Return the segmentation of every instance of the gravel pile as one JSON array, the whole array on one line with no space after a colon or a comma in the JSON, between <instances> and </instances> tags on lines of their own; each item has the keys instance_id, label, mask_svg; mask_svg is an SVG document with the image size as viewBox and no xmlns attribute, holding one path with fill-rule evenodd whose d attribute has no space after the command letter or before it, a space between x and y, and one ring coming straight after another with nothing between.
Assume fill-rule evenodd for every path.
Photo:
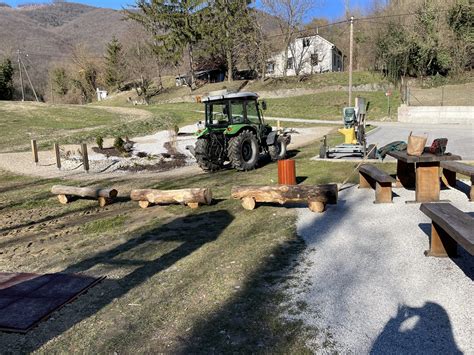
<instances>
[{"instance_id":1,"label":"gravel pile","mask_svg":"<svg viewBox=\"0 0 474 355\"><path fill-rule=\"evenodd\" d=\"M306 324L331 333L335 350L344 353L429 353L436 354L459 353L474 354L474 258L459 247L460 255L457 259L424 257L423 251L429 248L430 219L419 210L420 204L406 204L405 201L414 199L414 191L395 189L394 204L373 204L374 191L369 189L360 190L353 187L340 192L340 199L337 206L330 206L324 214L315 214L304 208L298 211L297 231L307 243L307 249L300 257L300 265L294 272L297 277L310 282L305 285L301 281L289 293L294 302L307 305L299 316ZM441 190L441 199L448 199L458 208L474 216L474 203L469 202L465 194L457 190ZM328 347L321 335L315 335L311 342L318 351Z\"/></svg>"}]
</instances>

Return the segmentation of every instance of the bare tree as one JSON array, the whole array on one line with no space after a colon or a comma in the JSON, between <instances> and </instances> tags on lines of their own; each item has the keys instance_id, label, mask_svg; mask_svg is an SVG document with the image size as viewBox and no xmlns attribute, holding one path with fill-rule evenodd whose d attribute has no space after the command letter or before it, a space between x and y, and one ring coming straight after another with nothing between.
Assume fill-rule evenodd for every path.
<instances>
[{"instance_id":1,"label":"bare tree","mask_svg":"<svg viewBox=\"0 0 474 355\"><path fill-rule=\"evenodd\" d=\"M301 29L303 25L305 15L316 6L315 1L311 0L262 0L262 4L265 10L270 14L278 18L279 28L283 39L284 51L284 66L283 75L287 76L287 66L290 49L290 45L299 29Z\"/></svg>"}]
</instances>

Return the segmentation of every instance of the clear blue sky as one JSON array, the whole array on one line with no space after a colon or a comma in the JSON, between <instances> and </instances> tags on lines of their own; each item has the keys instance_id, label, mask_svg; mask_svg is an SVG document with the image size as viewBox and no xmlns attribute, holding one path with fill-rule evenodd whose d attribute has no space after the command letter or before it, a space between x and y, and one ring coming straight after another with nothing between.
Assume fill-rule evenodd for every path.
<instances>
[{"instance_id":1,"label":"clear blue sky","mask_svg":"<svg viewBox=\"0 0 474 355\"><path fill-rule=\"evenodd\" d=\"M316 6L307 16L306 20L308 21L313 17L325 17L331 20L337 19L343 15L345 10L344 9L345 0L315 0L314 2ZM118 9L134 4L134 0L76 0L71 2L81 3L99 7ZM351 9L357 7L362 9L366 8L371 1L369 0L350 0ZM34 0L0 0L12 6L17 6L18 4L36 2L48 2L50 1ZM256 0L256 6L260 8L260 0Z\"/></svg>"}]
</instances>

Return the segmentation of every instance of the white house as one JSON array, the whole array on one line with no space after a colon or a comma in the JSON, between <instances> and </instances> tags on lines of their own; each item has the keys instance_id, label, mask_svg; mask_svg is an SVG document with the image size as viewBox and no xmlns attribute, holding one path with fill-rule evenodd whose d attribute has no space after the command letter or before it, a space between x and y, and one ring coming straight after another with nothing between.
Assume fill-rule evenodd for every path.
<instances>
[{"instance_id":1,"label":"white house","mask_svg":"<svg viewBox=\"0 0 474 355\"><path fill-rule=\"evenodd\" d=\"M344 65L342 52L332 43L317 34L312 36L300 37L295 39L290 45L288 49L288 60L285 64L285 52L283 51L274 55L267 61L266 70L266 75L270 77L278 77L283 76L285 67L287 67L287 75L292 76L304 74L309 74L333 71L344 71Z\"/></svg>"}]
</instances>

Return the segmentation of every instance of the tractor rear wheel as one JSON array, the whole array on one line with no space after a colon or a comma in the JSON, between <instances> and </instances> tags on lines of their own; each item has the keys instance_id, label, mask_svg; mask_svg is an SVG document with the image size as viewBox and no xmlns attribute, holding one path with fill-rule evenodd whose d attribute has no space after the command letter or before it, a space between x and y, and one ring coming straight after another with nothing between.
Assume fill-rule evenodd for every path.
<instances>
[{"instance_id":1,"label":"tractor rear wheel","mask_svg":"<svg viewBox=\"0 0 474 355\"><path fill-rule=\"evenodd\" d=\"M229 159L233 167L238 170L243 171L254 169L258 161L259 155L259 147L257 139L255 135L252 131L248 130L244 130L238 135L234 137L229 140L228 153Z\"/></svg>"},{"instance_id":2,"label":"tractor rear wheel","mask_svg":"<svg viewBox=\"0 0 474 355\"><path fill-rule=\"evenodd\" d=\"M195 147L195 157L198 164L203 170L209 172L216 171L222 168L219 163L212 160L212 153L210 150L210 143L208 139L202 138L197 140Z\"/></svg>"},{"instance_id":3,"label":"tractor rear wheel","mask_svg":"<svg viewBox=\"0 0 474 355\"><path fill-rule=\"evenodd\" d=\"M274 145L269 146L268 149L270 156L272 161L276 161L278 160L285 159L287 151L287 147L285 142L283 141L279 141L277 140Z\"/></svg>"}]
</instances>

